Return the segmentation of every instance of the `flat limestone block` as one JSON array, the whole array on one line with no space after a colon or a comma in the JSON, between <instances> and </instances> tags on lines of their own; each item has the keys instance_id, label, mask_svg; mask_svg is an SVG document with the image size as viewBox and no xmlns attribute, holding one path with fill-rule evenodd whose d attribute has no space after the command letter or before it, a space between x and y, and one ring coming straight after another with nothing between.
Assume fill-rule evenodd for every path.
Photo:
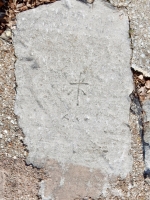
<instances>
[{"instance_id":1,"label":"flat limestone block","mask_svg":"<svg viewBox=\"0 0 150 200\"><path fill-rule=\"evenodd\" d=\"M40 192L43 199L73 199L77 196L93 195L94 198L98 197L100 193L104 193L109 186L109 182L108 178L120 176L124 179L131 172L132 166L132 159L130 152L131 134L128 125L130 104L129 95L133 90L130 66L130 41L128 37L128 29L129 27L128 18L124 13L99 0L95 1L94 5L89 5L79 1L69 0L67 1L60 1L18 14L17 21L17 29L15 30L13 39L17 58L16 67L17 94L16 98L15 111L19 118L19 124L25 135L25 144L27 144L29 151L27 162L39 167L46 166L51 176L52 177L42 182Z\"/></svg>"}]
</instances>

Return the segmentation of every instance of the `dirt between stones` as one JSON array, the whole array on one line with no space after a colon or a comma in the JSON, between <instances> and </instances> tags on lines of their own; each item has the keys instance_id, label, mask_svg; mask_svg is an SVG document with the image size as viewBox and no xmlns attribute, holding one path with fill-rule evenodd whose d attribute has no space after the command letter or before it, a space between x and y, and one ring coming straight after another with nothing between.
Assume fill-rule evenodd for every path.
<instances>
[{"instance_id":1,"label":"dirt between stones","mask_svg":"<svg viewBox=\"0 0 150 200\"><path fill-rule=\"evenodd\" d=\"M8 43L10 38L8 38L6 33L6 41L0 39L0 200L22 200L36 200L42 197L38 196L39 186L39 181L46 178L49 176L45 169L37 169L32 166L28 166L24 163L28 153L27 147L23 145L23 134L17 123L17 117L14 113L14 105L16 90L15 92L16 85L14 71L15 70L14 65L16 59L14 53L14 49L12 44ZM150 192L149 179L144 180L143 174L144 170L142 143L141 133L143 132L143 127L140 126L139 121L142 117L141 118L142 113L140 105L140 101L144 98L149 98L149 89L147 89L147 85L149 88L149 80L144 77L142 73L140 73L133 71L133 78L135 85L135 91L130 95L131 99L130 122L130 126L132 135L131 154L133 158L133 169L131 174L123 180L119 177L115 184L110 187L115 191L116 189L116 194L113 194L111 190L107 190L107 194L106 197L101 196L97 199L128 199L133 200L137 199L142 200L149 200ZM80 198L76 198L76 200L92 200L92 197L82 197ZM123 196L119 197L116 195L118 191L122 192ZM141 0L138 2L142 4L145 2ZM140 111L140 115L138 114Z\"/></svg>"}]
</instances>

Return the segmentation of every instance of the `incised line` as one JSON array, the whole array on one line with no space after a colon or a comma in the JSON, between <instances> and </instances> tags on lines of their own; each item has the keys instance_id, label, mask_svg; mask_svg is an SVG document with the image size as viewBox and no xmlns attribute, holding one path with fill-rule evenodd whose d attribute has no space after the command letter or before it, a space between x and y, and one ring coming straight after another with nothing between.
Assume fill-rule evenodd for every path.
<instances>
[{"instance_id":1,"label":"incised line","mask_svg":"<svg viewBox=\"0 0 150 200\"><path fill-rule=\"evenodd\" d=\"M81 82L81 77L82 73L80 71L79 82L75 83L75 82L69 84L74 85L78 85L77 94L77 106L79 106L79 96L80 90L82 91L85 96L87 94L81 89L80 89L80 85L90 85L87 83L83 82L84 80L84 78Z\"/></svg>"}]
</instances>

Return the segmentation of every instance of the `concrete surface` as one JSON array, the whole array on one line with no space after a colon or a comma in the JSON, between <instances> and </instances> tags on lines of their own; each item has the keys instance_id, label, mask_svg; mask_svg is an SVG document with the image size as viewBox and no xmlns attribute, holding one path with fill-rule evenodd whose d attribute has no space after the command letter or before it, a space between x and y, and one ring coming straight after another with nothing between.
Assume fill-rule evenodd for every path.
<instances>
[{"instance_id":1,"label":"concrete surface","mask_svg":"<svg viewBox=\"0 0 150 200\"><path fill-rule=\"evenodd\" d=\"M17 93L15 111L18 116L20 125L25 135L25 144L27 144L29 151L27 162L39 167L45 166L51 175L51 178L42 181L40 193L43 199L73 199L80 196L92 195L95 199L109 187L108 179L111 178L115 180L117 176L126 177L132 169L132 159L130 154L131 136L128 126L130 101L128 96L132 92L133 88L130 67L130 40L128 37L128 28L129 30L128 18L123 12L115 9L108 4L101 1L96 1L93 7L77 1L70 0L44 6L19 14L17 18L17 29L14 33L14 45L17 58L16 69Z\"/></svg>"}]
</instances>

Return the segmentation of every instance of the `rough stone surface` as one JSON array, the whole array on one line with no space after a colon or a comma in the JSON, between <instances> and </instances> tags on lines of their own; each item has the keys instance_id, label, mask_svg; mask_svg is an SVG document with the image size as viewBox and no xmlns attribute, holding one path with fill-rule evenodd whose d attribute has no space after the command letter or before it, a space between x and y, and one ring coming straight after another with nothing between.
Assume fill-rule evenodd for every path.
<instances>
[{"instance_id":1,"label":"rough stone surface","mask_svg":"<svg viewBox=\"0 0 150 200\"><path fill-rule=\"evenodd\" d=\"M5 175L4 171L1 170L0 173L0 199L2 199L4 195L3 193L4 193L5 177Z\"/></svg>"},{"instance_id":2,"label":"rough stone surface","mask_svg":"<svg viewBox=\"0 0 150 200\"><path fill-rule=\"evenodd\" d=\"M109 5L100 1L96 1L93 11L92 7L77 1L67 1L66 3L60 2L48 6L44 6L19 14L17 20L17 29L14 35L14 42L17 59L16 68L17 91L15 112L19 117L19 124L23 129L25 136L25 143L27 144L29 151L27 162L32 163L37 166L42 166L46 165L48 169L52 168L51 172L52 176L57 172L56 185L49 183L51 193L46 195L53 195L58 200L62 190L65 197L71 199L77 195L78 188L75 187L78 177L83 173L83 179L81 179L81 187L85 188L83 196L87 195L89 188L94 188L93 195L96 198L109 187L108 182L108 177L115 177L120 176L124 179L132 169L132 159L129 152L130 148L131 138L130 132L128 126L130 101L128 97L132 90L132 83L131 74L129 66L131 53L130 48L130 40L128 36L128 18L121 10L120 12ZM66 192L70 182L71 192L74 186L74 192L70 198ZM88 177L93 177L91 183ZM76 173L80 171L80 175L76 175ZM101 181L98 183L96 177Z\"/></svg>"}]
</instances>

